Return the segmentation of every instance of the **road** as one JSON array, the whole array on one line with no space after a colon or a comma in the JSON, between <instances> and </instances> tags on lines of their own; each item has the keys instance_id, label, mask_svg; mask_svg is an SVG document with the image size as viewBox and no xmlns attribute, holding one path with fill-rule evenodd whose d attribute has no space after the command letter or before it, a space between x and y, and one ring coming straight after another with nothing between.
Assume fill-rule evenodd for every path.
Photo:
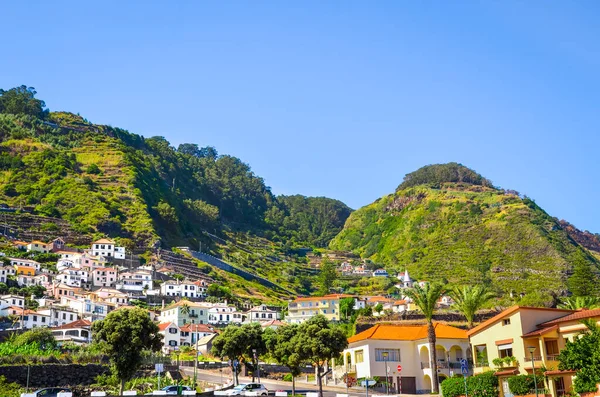
<instances>
[{"instance_id":1,"label":"road","mask_svg":"<svg viewBox=\"0 0 600 397\"><path fill-rule=\"evenodd\" d=\"M210 371L198 370L197 379L217 383L226 382L230 374L226 372L223 372L223 377L219 374ZM271 392L282 390L288 392L291 396L291 382L277 381L269 379L261 379L261 383ZM296 394L304 394L307 392L311 392L318 391L318 386L296 381ZM346 394L346 389L342 387L323 386L323 393L324 397L334 397L339 393ZM193 377L194 369L189 367L182 367L182 371L188 376ZM365 393L360 393L350 389L349 397L364 397ZM240 383L248 383L252 381L252 378L240 376L239 379Z\"/></svg>"}]
</instances>

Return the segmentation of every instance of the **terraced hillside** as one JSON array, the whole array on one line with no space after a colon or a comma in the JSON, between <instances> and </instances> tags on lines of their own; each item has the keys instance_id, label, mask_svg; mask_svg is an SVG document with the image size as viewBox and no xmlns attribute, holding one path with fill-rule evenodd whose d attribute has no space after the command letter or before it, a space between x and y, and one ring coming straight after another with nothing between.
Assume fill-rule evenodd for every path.
<instances>
[{"instance_id":1,"label":"terraced hillside","mask_svg":"<svg viewBox=\"0 0 600 397\"><path fill-rule=\"evenodd\" d=\"M586 249L572 239L558 222L547 214L530 199L519 197L516 193L495 188L486 183L466 182L457 177L458 173L431 175L426 166L427 177L402 185L396 193L384 197L352 213L342 231L330 244L331 249L351 250L361 256L384 264L388 270L395 272L408 269L411 275L420 279L446 281L451 284L486 284L497 290L508 305L523 294L520 304L552 304L558 296L566 294L568 290L577 295L596 295L600 262ZM459 170L463 176L472 171L465 168Z\"/></svg>"}]
</instances>

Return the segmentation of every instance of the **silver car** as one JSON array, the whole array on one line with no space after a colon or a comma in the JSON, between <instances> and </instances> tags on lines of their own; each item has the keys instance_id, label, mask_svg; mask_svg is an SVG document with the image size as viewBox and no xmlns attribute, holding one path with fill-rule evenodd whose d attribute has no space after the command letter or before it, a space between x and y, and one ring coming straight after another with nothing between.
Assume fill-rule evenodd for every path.
<instances>
[{"instance_id":1,"label":"silver car","mask_svg":"<svg viewBox=\"0 0 600 397\"><path fill-rule=\"evenodd\" d=\"M249 383L247 384L240 384L229 390L228 393L229 396L245 395L246 392L256 392L260 396L268 396L268 389L264 385L257 383Z\"/></svg>"},{"instance_id":2,"label":"silver car","mask_svg":"<svg viewBox=\"0 0 600 397\"><path fill-rule=\"evenodd\" d=\"M181 391L189 391L194 390L189 386L184 386L170 385L172 386L167 386L161 389L162 391L166 391L167 396L168 395L177 395L178 393L178 388L181 388ZM152 393L148 393L145 395L151 395L154 393L150 392Z\"/></svg>"},{"instance_id":3,"label":"silver car","mask_svg":"<svg viewBox=\"0 0 600 397\"><path fill-rule=\"evenodd\" d=\"M63 392L71 392L71 390L67 388L44 388L46 389L41 389L36 391L32 393L35 397L57 397L58 393Z\"/></svg>"}]
</instances>

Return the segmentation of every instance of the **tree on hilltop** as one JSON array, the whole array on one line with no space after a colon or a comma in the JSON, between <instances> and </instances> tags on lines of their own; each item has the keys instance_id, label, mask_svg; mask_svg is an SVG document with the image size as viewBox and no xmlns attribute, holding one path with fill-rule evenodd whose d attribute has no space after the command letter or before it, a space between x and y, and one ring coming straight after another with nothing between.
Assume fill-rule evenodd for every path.
<instances>
[{"instance_id":1,"label":"tree on hilltop","mask_svg":"<svg viewBox=\"0 0 600 397\"><path fill-rule=\"evenodd\" d=\"M48 110L44 109L46 106L44 101L35 98L36 93L35 88L24 85L7 90L0 89L0 113L17 114L25 114L41 118L45 118L48 114Z\"/></svg>"}]
</instances>

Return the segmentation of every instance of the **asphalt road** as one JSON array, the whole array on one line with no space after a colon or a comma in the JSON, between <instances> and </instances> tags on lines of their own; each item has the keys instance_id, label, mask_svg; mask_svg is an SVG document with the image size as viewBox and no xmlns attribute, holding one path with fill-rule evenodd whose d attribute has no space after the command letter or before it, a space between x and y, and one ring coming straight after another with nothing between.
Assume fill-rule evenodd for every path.
<instances>
[{"instance_id":1,"label":"asphalt road","mask_svg":"<svg viewBox=\"0 0 600 397\"><path fill-rule=\"evenodd\" d=\"M201 370L198 370L197 379L217 383L226 382L230 375L227 369L225 369L222 376L213 372ZM268 379L261 379L261 383L271 392L280 391L285 391L291 394L291 382L276 381ZM296 394L304 394L307 392L319 391L317 385L312 385L302 382L296 382ZM339 387L323 386L323 393L324 397L334 397L339 393L345 394L346 392L345 387ZM194 369L189 367L182 367L182 370L189 376L193 376ZM364 397L365 393L357 393L356 391L350 390L349 397ZM248 383L252 381L251 378L239 376L240 383Z\"/></svg>"}]
</instances>

